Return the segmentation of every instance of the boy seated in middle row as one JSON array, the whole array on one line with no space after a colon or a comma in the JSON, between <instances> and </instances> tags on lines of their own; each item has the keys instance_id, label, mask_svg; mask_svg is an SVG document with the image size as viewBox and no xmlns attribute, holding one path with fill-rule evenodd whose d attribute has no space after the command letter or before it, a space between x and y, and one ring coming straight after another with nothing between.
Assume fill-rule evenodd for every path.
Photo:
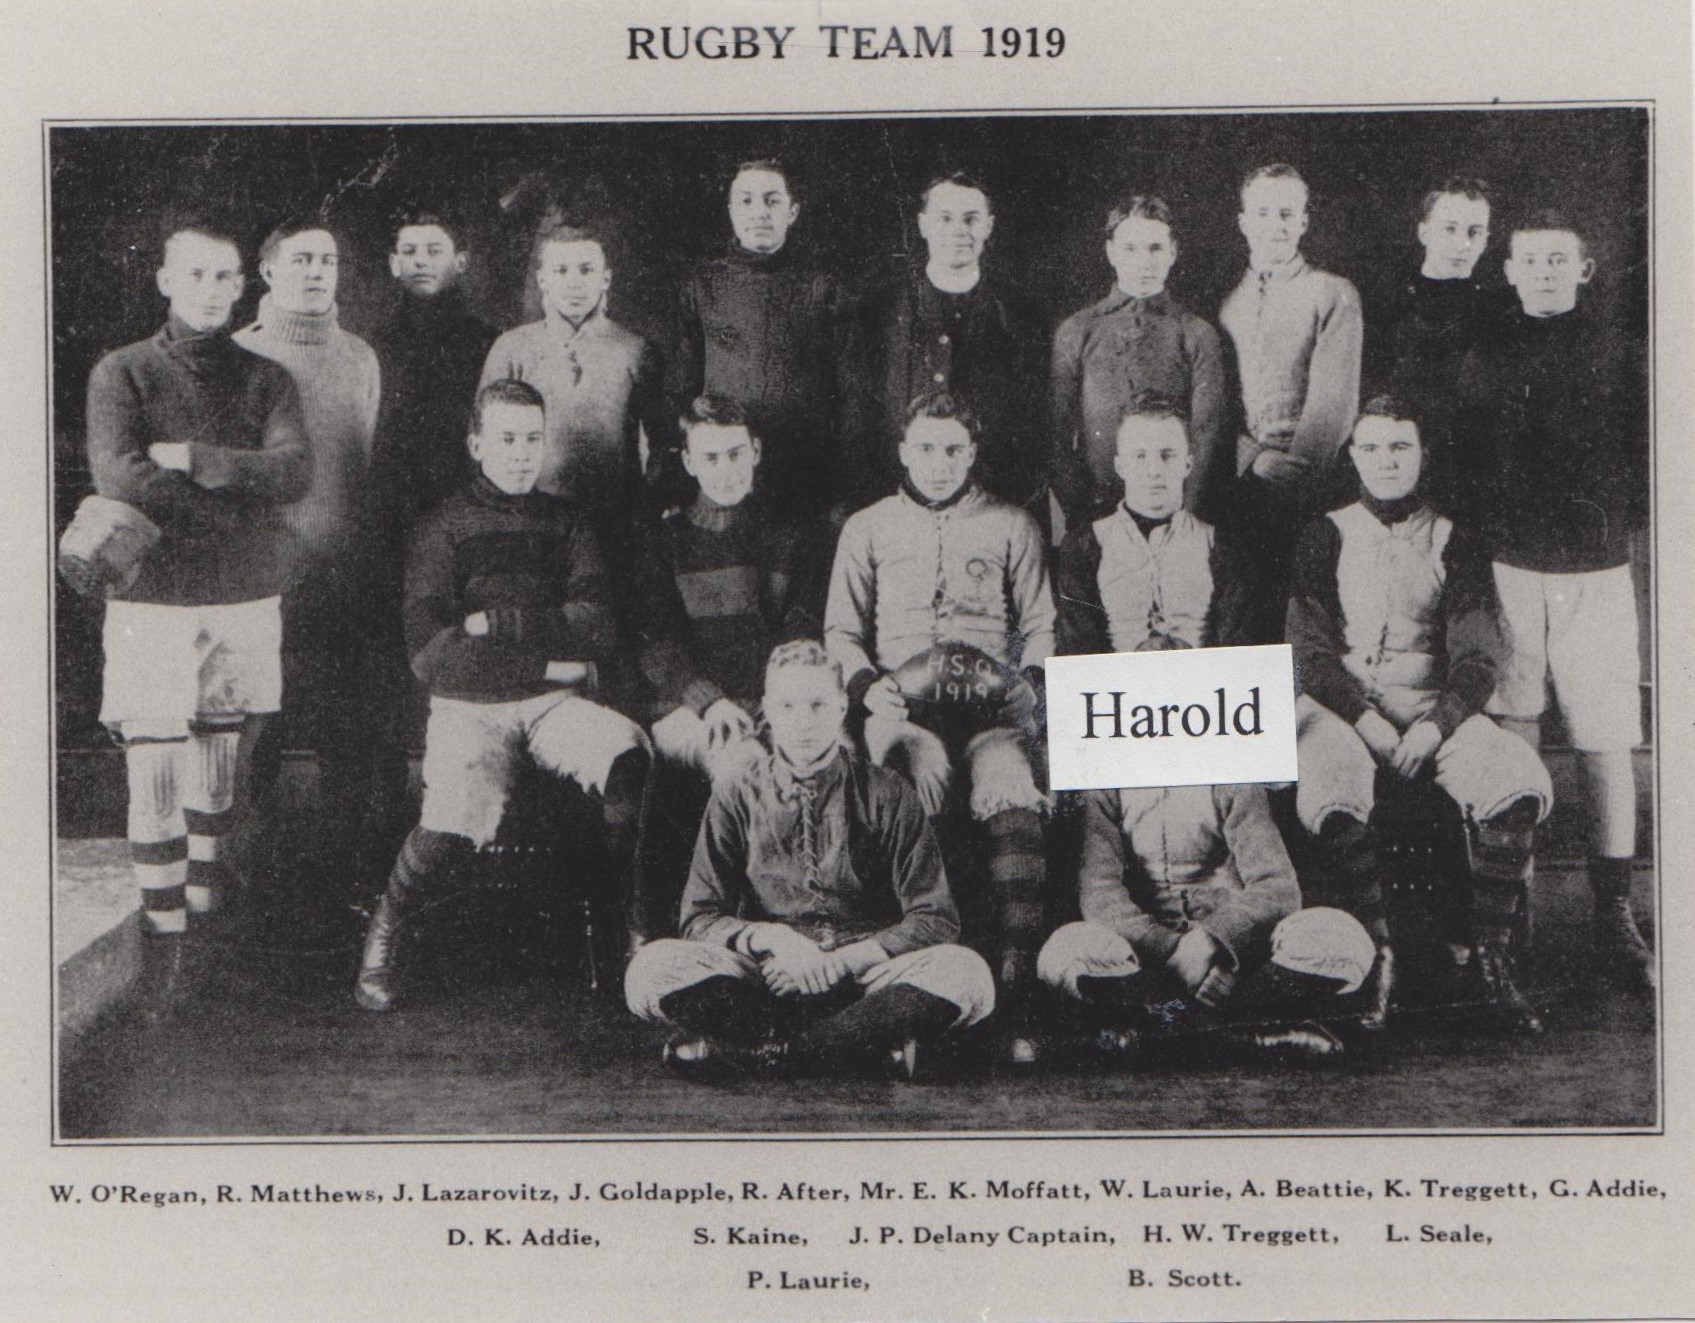
<instances>
[{"instance_id":1,"label":"boy seated in middle row","mask_svg":"<svg viewBox=\"0 0 1695 1323\"><path fill-rule=\"evenodd\" d=\"M992 954L1010 1027L1002 1053L1009 1064L1032 1064L1042 1051L1031 1027L1029 996L1035 985L1035 958L1045 933L1046 865L1042 816L1051 802L1037 782L1031 758L1039 752L1042 669L1054 645L1054 614L1042 535L1028 512L988 495L972 477L978 451L974 418L949 395L936 392L913 401L899 453L905 474L900 490L849 518L838 542L826 608L826 646L847 677L850 697L865 710L864 741L873 762L898 766L913 781L928 815L943 814L956 760L969 772L969 813L986 833L992 911L978 940ZM963 905L978 899L955 882Z\"/></svg>"}]
</instances>

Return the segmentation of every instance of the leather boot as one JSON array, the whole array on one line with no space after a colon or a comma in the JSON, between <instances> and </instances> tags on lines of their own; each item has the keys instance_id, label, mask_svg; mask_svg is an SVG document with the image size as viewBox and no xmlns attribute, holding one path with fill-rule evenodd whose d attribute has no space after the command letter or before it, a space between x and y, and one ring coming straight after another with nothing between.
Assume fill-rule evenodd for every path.
<instances>
[{"instance_id":1,"label":"leather boot","mask_svg":"<svg viewBox=\"0 0 1695 1323\"><path fill-rule=\"evenodd\" d=\"M1596 969L1604 979L1630 992L1649 997L1656 987L1653 954L1636 923L1627 895L1597 897L1595 912L1595 955Z\"/></svg>"},{"instance_id":2,"label":"leather boot","mask_svg":"<svg viewBox=\"0 0 1695 1323\"><path fill-rule=\"evenodd\" d=\"M356 1003L366 1011L383 1012L393 1009L398 999L395 969L398 948L404 929L401 914L403 903L396 887L391 883L378 905L366 937L354 993Z\"/></svg>"},{"instance_id":3,"label":"leather boot","mask_svg":"<svg viewBox=\"0 0 1695 1323\"><path fill-rule=\"evenodd\" d=\"M1388 1028L1393 1011L1393 1000L1396 977L1395 956L1392 947L1386 944L1379 948L1374 971L1370 985L1367 1006L1359 1021L1360 1029L1372 1032L1380 1032Z\"/></svg>"},{"instance_id":4,"label":"leather boot","mask_svg":"<svg viewBox=\"0 0 1695 1323\"><path fill-rule=\"evenodd\" d=\"M1311 1066L1338 1062L1344 1053L1344 1045L1336 1035L1317 1023L1307 1022L1283 1026L1245 1027L1220 1031L1220 1037L1231 1043L1244 1057L1290 1065Z\"/></svg>"},{"instance_id":5,"label":"leather boot","mask_svg":"<svg viewBox=\"0 0 1695 1323\"><path fill-rule=\"evenodd\" d=\"M1510 1032L1531 1036L1542 1034L1544 1026L1538 1013L1514 981L1511 957L1503 947L1492 945L1480 945L1473 954L1473 959L1486 1001L1500 1027Z\"/></svg>"},{"instance_id":6,"label":"leather boot","mask_svg":"<svg viewBox=\"0 0 1695 1323\"><path fill-rule=\"evenodd\" d=\"M782 1039L767 1039L754 1043L739 1043L720 1038L683 1034L668 1042L663 1050L663 1063L674 1073L686 1079L710 1083L726 1083L749 1078L777 1078L789 1073L791 1051L788 1042Z\"/></svg>"}]
</instances>

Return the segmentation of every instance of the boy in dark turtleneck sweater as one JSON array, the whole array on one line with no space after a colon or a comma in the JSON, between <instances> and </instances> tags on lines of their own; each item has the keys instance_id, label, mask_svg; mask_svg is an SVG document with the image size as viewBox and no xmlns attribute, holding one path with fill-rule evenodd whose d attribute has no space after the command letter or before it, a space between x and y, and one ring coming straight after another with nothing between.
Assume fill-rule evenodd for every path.
<instances>
[{"instance_id":1,"label":"boy in dark turtleneck sweater","mask_svg":"<svg viewBox=\"0 0 1695 1323\"><path fill-rule=\"evenodd\" d=\"M728 399L743 409L761 444L761 489L772 505L800 518L821 514L834 503L836 408L835 354L840 286L834 277L813 267L788 239L801 210L785 165L765 158L738 164L728 189L728 209L734 236L728 252L700 266L681 289L671 394L680 411L702 394ZM674 456L663 456L668 478L689 499Z\"/></svg>"},{"instance_id":2,"label":"boy in dark turtleneck sweater","mask_svg":"<svg viewBox=\"0 0 1695 1323\"><path fill-rule=\"evenodd\" d=\"M421 523L408 554L404 624L414 672L432 694L423 770L425 791L419 823L402 845L365 943L354 999L366 1010L387 1011L397 1003L396 949L420 902L497 835L521 758L581 786L601 810L605 882L613 889L631 878L638 818L649 765L648 740L633 720L606 704L607 679L618 665L618 646L604 563L588 518L571 504L535 490L548 447L543 397L527 382L509 379L492 382L476 396L470 448L482 471Z\"/></svg>"},{"instance_id":3,"label":"boy in dark turtleneck sweater","mask_svg":"<svg viewBox=\"0 0 1695 1323\"><path fill-rule=\"evenodd\" d=\"M654 737L658 753L669 761L707 773L715 784L757 752L754 725L765 661L775 644L820 633L823 589L803 532L776 519L765 496L762 439L754 435L743 409L729 400L705 395L691 402L680 422L686 439L680 462L699 488L687 508L670 514L645 540L637 565L637 592L645 614L641 667L656 692Z\"/></svg>"},{"instance_id":4,"label":"boy in dark turtleneck sweater","mask_svg":"<svg viewBox=\"0 0 1695 1323\"><path fill-rule=\"evenodd\" d=\"M1495 686L1502 644L1487 554L1470 532L1428 508L1418 490L1423 454L1417 425L1404 403L1382 395L1369 402L1353 433L1349 454L1361 480L1360 500L1307 526L1299 544L1287 626L1301 692L1297 704L1299 775L1297 814L1353 893L1350 907L1380 946L1375 1023L1387 1016L1392 967L1371 820L1379 767L1409 780L1429 777L1460 806L1471 838L1473 870L1472 951L1467 958L1486 995L1522 1030L1539 1030L1537 1016L1514 987L1507 947L1530 865L1534 829L1553 800L1548 774L1533 751L1481 714Z\"/></svg>"},{"instance_id":5,"label":"boy in dark turtleneck sweater","mask_svg":"<svg viewBox=\"0 0 1695 1323\"><path fill-rule=\"evenodd\" d=\"M1491 206L1487 185L1481 180L1455 176L1425 194L1417 232L1422 251L1421 267L1401 282L1384 319L1388 330L1367 345L1372 394L1386 391L1418 411L1426 458L1420 491L1438 509L1449 512L1456 498L1452 460L1454 402L1460 369L1468 351L1507 310L1503 290L1490 289L1475 277L1476 266L1488 243Z\"/></svg>"},{"instance_id":6,"label":"boy in dark turtleneck sweater","mask_svg":"<svg viewBox=\"0 0 1695 1323\"><path fill-rule=\"evenodd\" d=\"M104 631L105 668L101 717L124 741L129 781L128 834L147 936L169 938L187 929L188 913L213 909L222 879L222 844L230 816L238 736L248 717L276 711L281 699L280 607L289 535L278 508L306 493L311 472L299 399L287 371L232 342L227 323L244 286L237 245L218 231L186 226L168 235L156 283L170 303L170 319L155 336L111 352L96 365L88 385L88 448L96 492L139 509L164 531L133 582L108 601ZM169 970L181 957L176 943L148 942L148 975Z\"/></svg>"},{"instance_id":7,"label":"boy in dark turtleneck sweater","mask_svg":"<svg viewBox=\"0 0 1695 1323\"><path fill-rule=\"evenodd\" d=\"M1643 994L1654 986L1653 959L1630 910L1631 863L1635 851L1636 791L1631 751L1642 739L1638 618L1629 563L1631 538L1644 522L1648 497L1647 377L1621 328L1604 325L1578 301L1595 268L1582 236L1570 221L1552 212L1528 217L1513 228L1505 271L1521 306L1492 337L1470 350L1460 376L1461 431L1470 464L1465 490L1488 545L1510 650L1490 710L1511 730L1536 746L1551 679L1569 738L1581 755L1592 811L1589 876L1596 903L1596 969L1606 978Z\"/></svg>"}]
</instances>

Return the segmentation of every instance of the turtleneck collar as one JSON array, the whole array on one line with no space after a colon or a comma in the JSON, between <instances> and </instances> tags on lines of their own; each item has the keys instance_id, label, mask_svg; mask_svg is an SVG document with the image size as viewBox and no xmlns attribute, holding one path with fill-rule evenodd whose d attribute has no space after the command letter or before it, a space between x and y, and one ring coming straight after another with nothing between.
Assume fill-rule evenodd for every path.
<instances>
[{"instance_id":1,"label":"turtleneck collar","mask_svg":"<svg viewBox=\"0 0 1695 1323\"><path fill-rule=\"evenodd\" d=\"M786 241L779 249L769 253L758 253L744 247L739 240L732 237L728 246L727 255L733 261L752 270L771 271L781 269L792 261L794 243Z\"/></svg>"},{"instance_id":2,"label":"turtleneck collar","mask_svg":"<svg viewBox=\"0 0 1695 1323\"><path fill-rule=\"evenodd\" d=\"M255 320L255 327L285 343L304 345L322 345L328 343L338 328L338 315L334 304L327 313L313 314L284 311L276 306L271 295L267 293L261 300Z\"/></svg>"},{"instance_id":3,"label":"turtleneck collar","mask_svg":"<svg viewBox=\"0 0 1695 1323\"><path fill-rule=\"evenodd\" d=\"M726 532L743 520L743 512L754 498L752 493L736 506L724 506L713 500L703 491L699 491L694 502L687 511L687 518L692 525L709 532Z\"/></svg>"},{"instance_id":4,"label":"turtleneck collar","mask_svg":"<svg viewBox=\"0 0 1695 1323\"><path fill-rule=\"evenodd\" d=\"M231 327L229 323L210 331L196 331L173 312L168 315L167 320L160 333L161 338L174 349L192 350L199 346L228 343L231 335Z\"/></svg>"},{"instance_id":5,"label":"turtleneck collar","mask_svg":"<svg viewBox=\"0 0 1695 1323\"><path fill-rule=\"evenodd\" d=\"M912 483L909 477L902 476L901 491L907 498L923 508L932 512L940 512L951 508L962 502L975 488L975 481L969 477L955 493L942 500L932 500L921 493Z\"/></svg>"},{"instance_id":6,"label":"turtleneck collar","mask_svg":"<svg viewBox=\"0 0 1695 1323\"><path fill-rule=\"evenodd\" d=\"M1403 521L1423 507L1424 503L1417 491L1392 501L1382 501L1361 486L1360 503L1387 528Z\"/></svg>"},{"instance_id":7,"label":"turtleneck collar","mask_svg":"<svg viewBox=\"0 0 1695 1323\"><path fill-rule=\"evenodd\" d=\"M484 504L511 506L533 504L544 496L534 487L529 492L519 495L507 493L493 483L479 467L473 477L470 490L473 496Z\"/></svg>"}]
</instances>

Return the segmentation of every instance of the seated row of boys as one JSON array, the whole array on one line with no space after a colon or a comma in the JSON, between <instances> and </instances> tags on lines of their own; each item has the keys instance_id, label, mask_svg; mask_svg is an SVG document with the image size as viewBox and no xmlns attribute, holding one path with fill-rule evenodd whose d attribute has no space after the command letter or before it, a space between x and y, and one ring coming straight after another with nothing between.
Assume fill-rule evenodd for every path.
<instances>
[{"instance_id":1,"label":"seated row of boys","mask_svg":"<svg viewBox=\"0 0 1695 1323\"><path fill-rule=\"evenodd\" d=\"M1507 941L1551 788L1536 753L1480 715L1495 686L1499 638L1487 555L1416 496L1422 455L1416 422L1388 398L1368 405L1350 446L1362 496L1305 533L1289 620L1301 677L1299 818L1350 883L1347 914L1300 908L1300 888L1261 787L1237 786L1094 792L1085 797L1077 897L1083 920L1050 933L1038 708L1050 653L1201 646L1230 640L1227 561L1210 527L1180 507L1190 448L1180 409L1147 399L1121 420L1115 462L1125 499L1112 513L1072 531L1060 552L1057 614L1040 533L1029 513L988 496L973 480L974 420L946 394L915 401L901 448L903 489L848 519L834 556L821 644L811 640L805 549L752 497L761 448L734 404L702 398L684 419L683 464L700 486L693 505L670 516L643 555L643 661L658 697L651 748L713 781L674 940L642 895L632 894L631 1009L691 1031L667 1051L676 1066L869 1059L950 1027L981 1021L1001 997L1005 1059L1029 1063L1043 1051L1032 991L1040 979L1137 1027L1150 998L1165 1005L1161 1023L1201 1024L1244 981L1260 987L1246 1002L1309 1008L1300 974L1344 975L1320 986L1363 994L1366 1022L1383 1023L1393 969L1368 821L1377 766L1434 779L1462 808L1473 835L1475 968L1480 993L1527 1030L1537 1021L1512 984ZM607 703L619 645L604 570L583 517L534 490L545 448L545 406L531 385L504 379L479 393L471 448L482 474L425 521L408 560L406 619L415 668L432 692L422 819L402 850L366 942L356 996L370 1010L395 1004L396 946L421 893L497 830L521 752L596 794L605 818L609 876L631 878L635 819L650 754L643 728ZM929 823L949 810L954 768L965 773L964 803L987 837L987 882L985 931L970 934L996 965L953 943L961 924ZM1315 1022L1249 1032L1242 1041L1283 1055L1334 1056L1341 1042ZM866 761L849 751L848 716L862 718ZM754 734L761 688L770 748ZM806 1006L839 1013L796 1019L781 1012Z\"/></svg>"}]
</instances>

